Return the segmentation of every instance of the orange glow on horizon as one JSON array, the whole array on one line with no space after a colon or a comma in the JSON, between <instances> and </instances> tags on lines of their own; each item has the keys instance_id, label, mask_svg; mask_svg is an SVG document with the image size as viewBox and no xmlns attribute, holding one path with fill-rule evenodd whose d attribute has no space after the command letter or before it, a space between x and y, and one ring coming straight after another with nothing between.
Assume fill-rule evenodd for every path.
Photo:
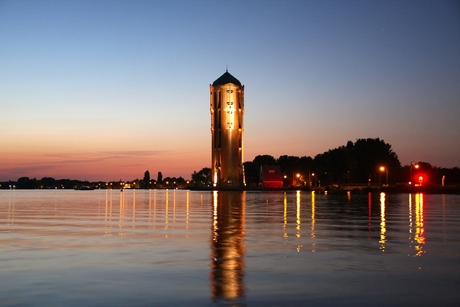
<instances>
[{"instance_id":1,"label":"orange glow on horizon","mask_svg":"<svg viewBox=\"0 0 460 307\"><path fill-rule=\"evenodd\" d=\"M152 178L156 178L158 172L162 172L163 177L182 177L189 180L192 173L200 170L204 167L209 167L210 161L209 152L178 153L147 151L112 151L90 152L55 152L51 154L42 151L32 152L23 152L25 153L10 152L2 156L2 163L0 167L0 181L11 180L16 180L21 177L37 178L50 177L57 179L74 179L95 181L126 180L133 180L137 178L142 178L145 171L149 170Z\"/></svg>"}]
</instances>

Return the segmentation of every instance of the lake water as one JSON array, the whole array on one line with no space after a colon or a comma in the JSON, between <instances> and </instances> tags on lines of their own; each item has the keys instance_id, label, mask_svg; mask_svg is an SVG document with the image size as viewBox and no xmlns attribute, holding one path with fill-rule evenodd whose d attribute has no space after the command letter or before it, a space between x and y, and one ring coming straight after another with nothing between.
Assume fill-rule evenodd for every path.
<instances>
[{"instance_id":1,"label":"lake water","mask_svg":"<svg viewBox=\"0 0 460 307\"><path fill-rule=\"evenodd\" d=\"M355 305L379 306L398 305L457 305L460 300L460 195L352 193L324 194L301 191L275 192L221 192L174 190L105 190L83 191L55 190L1 190L0 198L0 306L146 306L284 306L325 305L332 306Z\"/></svg>"}]
</instances>

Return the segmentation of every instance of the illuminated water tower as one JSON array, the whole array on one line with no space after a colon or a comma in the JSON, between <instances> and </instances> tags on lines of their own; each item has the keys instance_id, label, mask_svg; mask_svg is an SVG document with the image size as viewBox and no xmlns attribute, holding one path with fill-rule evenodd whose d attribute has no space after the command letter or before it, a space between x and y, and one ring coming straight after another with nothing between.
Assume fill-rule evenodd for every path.
<instances>
[{"instance_id":1,"label":"illuminated water tower","mask_svg":"<svg viewBox=\"0 0 460 307\"><path fill-rule=\"evenodd\" d=\"M213 82L210 86L210 103L211 123L212 145L212 182L214 187L241 187L245 185L243 162L243 143L244 121L244 86L234 77L227 70L223 75Z\"/></svg>"}]
</instances>

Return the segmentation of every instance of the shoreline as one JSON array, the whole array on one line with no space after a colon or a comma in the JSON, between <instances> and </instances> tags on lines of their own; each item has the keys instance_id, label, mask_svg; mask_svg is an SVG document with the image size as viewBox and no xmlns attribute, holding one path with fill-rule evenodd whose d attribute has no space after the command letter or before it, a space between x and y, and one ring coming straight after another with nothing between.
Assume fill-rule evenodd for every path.
<instances>
[{"instance_id":1,"label":"shoreline","mask_svg":"<svg viewBox=\"0 0 460 307\"><path fill-rule=\"evenodd\" d=\"M377 193L400 194L414 193L437 194L460 194L460 185L446 186L440 186L428 185L423 187L389 186L372 187L355 185L344 185L342 186L331 186L315 188L303 187L270 188L250 187L177 187L145 189L141 188L125 188L120 191L138 190L182 190L199 191L244 192L289 192L296 191L313 192L328 194L338 194L351 192L356 193ZM107 189L103 188L81 189L57 188L27 189L15 188L13 189L0 189L0 191L14 191L53 190L69 190L82 191L105 190L121 190L119 189Z\"/></svg>"},{"instance_id":2,"label":"shoreline","mask_svg":"<svg viewBox=\"0 0 460 307\"><path fill-rule=\"evenodd\" d=\"M445 194L460 194L460 186L429 186L421 187L391 186L379 187L357 186L345 186L331 187L322 187L318 188L300 187L278 188L269 188L247 187L227 187L223 188L191 187L185 189L196 191L238 191L261 192L270 192L281 191L285 192L290 191L313 191L323 193L334 193L353 192L358 193L381 192L392 194L407 193Z\"/></svg>"}]
</instances>

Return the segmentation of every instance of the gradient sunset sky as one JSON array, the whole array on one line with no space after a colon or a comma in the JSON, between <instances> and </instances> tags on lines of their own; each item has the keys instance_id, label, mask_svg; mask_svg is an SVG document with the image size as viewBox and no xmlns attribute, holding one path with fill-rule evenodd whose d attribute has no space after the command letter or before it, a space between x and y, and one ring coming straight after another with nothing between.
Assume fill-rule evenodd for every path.
<instances>
[{"instance_id":1,"label":"gradient sunset sky","mask_svg":"<svg viewBox=\"0 0 460 307\"><path fill-rule=\"evenodd\" d=\"M209 85L227 70L245 86L245 126L244 161L252 161L258 154L306 156L314 156L360 138L380 138L391 145L403 165L416 161L424 161L440 167L460 167L460 1L280 1L39 1L0 1L0 180L16 180L21 176L103 180L130 180L143 177L144 170L149 170L153 179L160 170L164 176L191 178L190 173L211 165L211 143L209 101Z\"/></svg>"}]
</instances>

